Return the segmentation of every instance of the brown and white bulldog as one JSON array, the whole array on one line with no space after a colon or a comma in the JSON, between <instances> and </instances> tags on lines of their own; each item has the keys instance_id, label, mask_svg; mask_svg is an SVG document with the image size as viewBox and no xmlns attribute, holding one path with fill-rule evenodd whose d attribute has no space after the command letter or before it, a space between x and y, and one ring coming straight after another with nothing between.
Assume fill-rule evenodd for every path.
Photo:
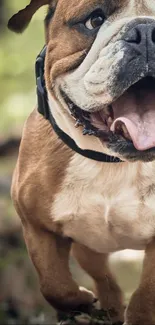
<instances>
[{"instance_id":1,"label":"brown and white bulldog","mask_svg":"<svg viewBox=\"0 0 155 325\"><path fill-rule=\"evenodd\" d=\"M46 42L47 48L45 64L45 79L50 109L58 126L73 139L79 148L120 158L123 162L117 163L100 162L87 158L71 149L61 140L53 130L50 123L36 110L32 112L25 125L12 187L12 197L17 211L21 218L25 239L29 253L38 273L42 292L47 301L57 309L66 310L94 303L94 294L87 290L78 286L73 280L68 266L69 254L72 246L74 254L82 268L94 279L97 295L103 309L115 309L113 321L123 321L127 325L155 325L155 148L155 0L32 0L30 4L10 20L9 27L17 32L21 32L27 26L36 10L43 5L48 4L48 12L45 20ZM139 287L133 295L124 316L121 290L116 283L108 267L108 257L113 251L131 249L145 250L144 266ZM75 127L75 117L72 112L76 113L77 124L89 125L89 132L83 132L83 126Z\"/></svg>"}]
</instances>

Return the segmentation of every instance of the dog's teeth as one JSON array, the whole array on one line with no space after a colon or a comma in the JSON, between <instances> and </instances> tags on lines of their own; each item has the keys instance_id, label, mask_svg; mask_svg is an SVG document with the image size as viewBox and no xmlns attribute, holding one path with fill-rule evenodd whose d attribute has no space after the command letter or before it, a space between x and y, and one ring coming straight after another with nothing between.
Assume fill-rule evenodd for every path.
<instances>
[{"instance_id":1,"label":"dog's teeth","mask_svg":"<svg viewBox=\"0 0 155 325\"><path fill-rule=\"evenodd\" d=\"M82 126L82 124L80 120L77 120L75 124L75 127L78 128L80 126Z\"/></svg>"},{"instance_id":2,"label":"dog's teeth","mask_svg":"<svg viewBox=\"0 0 155 325\"><path fill-rule=\"evenodd\" d=\"M113 119L109 116L107 120L107 124L109 128L110 128L113 122Z\"/></svg>"},{"instance_id":3,"label":"dog's teeth","mask_svg":"<svg viewBox=\"0 0 155 325\"><path fill-rule=\"evenodd\" d=\"M76 120L75 127L76 128L78 128L80 126L78 122Z\"/></svg>"}]
</instances>

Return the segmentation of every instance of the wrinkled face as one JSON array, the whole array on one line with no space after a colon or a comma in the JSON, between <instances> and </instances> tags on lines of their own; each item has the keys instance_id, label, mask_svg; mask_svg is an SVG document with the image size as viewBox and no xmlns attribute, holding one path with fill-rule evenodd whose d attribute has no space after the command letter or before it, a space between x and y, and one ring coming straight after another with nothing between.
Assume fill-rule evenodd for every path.
<instances>
[{"instance_id":1,"label":"wrinkled face","mask_svg":"<svg viewBox=\"0 0 155 325\"><path fill-rule=\"evenodd\" d=\"M48 45L46 61L46 84L51 93L55 95L61 103L70 110L76 120L79 127L84 134L88 134L92 137L98 137L106 151L125 160L133 161L137 160L150 161L155 159L155 34L155 0L69 0L58 0L57 5L51 7L46 18Z\"/></svg>"}]
</instances>

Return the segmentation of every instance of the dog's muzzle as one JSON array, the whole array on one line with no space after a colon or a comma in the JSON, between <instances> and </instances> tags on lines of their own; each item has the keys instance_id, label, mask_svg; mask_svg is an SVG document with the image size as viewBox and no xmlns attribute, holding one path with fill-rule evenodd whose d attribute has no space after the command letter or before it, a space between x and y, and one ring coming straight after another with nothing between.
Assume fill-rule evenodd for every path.
<instances>
[{"instance_id":1,"label":"dog's muzzle","mask_svg":"<svg viewBox=\"0 0 155 325\"><path fill-rule=\"evenodd\" d=\"M125 40L128 44L129 43L133 50L134 50L138 53L137 54L143 55L148 61L151 61L155 59L155 22L153 23L151 23L139 24L128 31L128 32L125 36Z\"/></svg>"},{"instance_id":2,"label":"dog's muzzle","mask_svg":"<svg viewBox=\"0 0 155 325\"><path fill-rule=\"evenodd\" d=\"M124 54L123 60L120 62L118 72L114 78L112 83L116 86L112 88L112 97L117 98L120 93L136 82L142 78L148 76L155 78L155 20L149 18L147 19L137 19L127 25L126 28L127 29L122 38L122 43Z\"/></svg>"},{"instance_id":3,"label":"dog's muzzle","mask_svg":"<svg viewBox=\"0 0 155 325\"><path fill-rule=\"evenodd\" d=\"M155 61L155 22L152 23L148 21L148 22L139 24L134 27L127 32L124 38L125 42L129 43L128 44L131 48L131 53L140 56L147 62L148 62L148 73L149 71L152 75L152 69L154 73Z\"/></svg>"}]
</instances>

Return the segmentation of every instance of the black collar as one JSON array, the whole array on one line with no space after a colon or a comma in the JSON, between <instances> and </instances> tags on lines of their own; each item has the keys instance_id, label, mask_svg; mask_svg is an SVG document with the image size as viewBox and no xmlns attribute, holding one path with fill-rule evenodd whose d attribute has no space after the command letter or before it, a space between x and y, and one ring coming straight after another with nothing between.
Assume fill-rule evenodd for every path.
<instances>
[{"instance_id":1,"label":"black collar","mask_svg":"<svg viewBox=\"0 0 155 325\"><path fill-rule=\"evenodd\" d=\"M91 150L84 150L77 146L77 145L73 139L69 136L62 130L60 129L55 120L50 109L47 96L47 91L45 86L44 73L44 64L46 52L46 46L45 46L38 56L36 60L35 72L36 74L37 95L38 101L38 112L44 116L51 124L54 130L61 140L69 147L76 152L80 154L85 157L98 161L100 161L110 163L117 163L122 161L119 158L107 155L103 153Z\"/></svg>"}]
</instances>

